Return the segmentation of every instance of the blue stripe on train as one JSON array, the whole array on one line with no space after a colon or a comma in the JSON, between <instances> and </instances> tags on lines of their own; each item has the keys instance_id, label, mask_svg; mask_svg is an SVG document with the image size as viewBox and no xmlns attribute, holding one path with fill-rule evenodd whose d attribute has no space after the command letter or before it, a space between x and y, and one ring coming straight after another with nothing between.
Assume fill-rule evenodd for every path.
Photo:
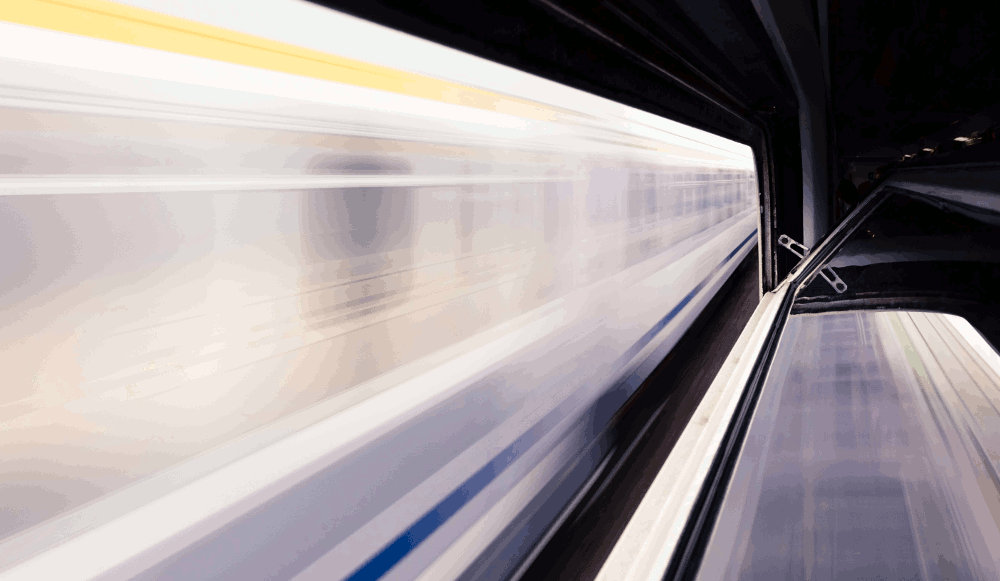
<instances>
[{"instance_id":1,"label":"blue stripe on train","mask_svg":"<svg viewBox=\"0 0 1000 581\"><path fill-rule=\"evenodd\" d=\"M486 487L508 467L542 438L558 421L564 414L563 407L570 402L565 402L547 414L464 482L444 499L425 514L348 577L349 581L375 580L385 574ZM680 313L707 284L709 279L737 255L758 234L756 229L722 260L719 265L617 360L615 365L622 366L637 354Z\"/></svg>"}]
</instances>

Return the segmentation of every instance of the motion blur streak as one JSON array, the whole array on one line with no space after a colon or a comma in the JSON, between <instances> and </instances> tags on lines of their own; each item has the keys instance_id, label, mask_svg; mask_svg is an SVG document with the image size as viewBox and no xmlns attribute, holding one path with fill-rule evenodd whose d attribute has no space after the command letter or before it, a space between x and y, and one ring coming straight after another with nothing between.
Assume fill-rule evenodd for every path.
<instances>
[{"instance_id":1,"label":"motion blur streak","mask_svg":"<svg viewBox=\"0 0 1000 581\"><path fill-rule=\"evenodd\" d=\"M755 243L756 178L750 148L670 121L302 2L171 2L154 14L155 2L29 1L0 6L0 247L0 362L6 377L0 401L0 572L22 579L77 577L273 578L505 576L511 574L595 469L609 446L606 426Z\"/></svg>"}]
</instances>

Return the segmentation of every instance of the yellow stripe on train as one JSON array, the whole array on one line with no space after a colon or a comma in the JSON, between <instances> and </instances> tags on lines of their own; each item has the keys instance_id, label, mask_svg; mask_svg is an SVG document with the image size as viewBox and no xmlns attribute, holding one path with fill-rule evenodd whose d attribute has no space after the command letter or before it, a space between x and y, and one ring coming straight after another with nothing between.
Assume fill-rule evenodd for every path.
<instances>
[{"instance_id":1,"label":"yellow stripe on train","mask_svg":"<svg viewBox=\"0 0 1000 581\"><path fill-rule=\"evenodd\" d=\"M111 41L274 71L347 84L534 119L551 120L556 118L556 112L544 105L509 97L473 87L346 58L289 44L103 0L12 0L0 3L0 20Z\"/></svg>"}]
</instances>

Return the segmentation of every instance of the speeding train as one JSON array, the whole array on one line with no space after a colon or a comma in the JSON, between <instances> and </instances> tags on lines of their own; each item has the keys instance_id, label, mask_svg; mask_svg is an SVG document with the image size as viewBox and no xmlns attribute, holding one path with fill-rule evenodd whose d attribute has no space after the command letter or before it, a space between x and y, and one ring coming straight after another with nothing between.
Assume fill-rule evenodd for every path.
<instances>
[{"instance_id":1,"label":"speeding train","mask_svg":"<svg viewBox=\"0 0 1000 581\"><path fill-rule=\"evenodd\" d=\"M687 126L311 4L289 0L261 3L250 11L238 0L188 1L25 0L0 6L0 248L0 338L5 387L0 394L0 573L6 578L426 578L514 576L571 506L604 459L613 417L757 242L757 180L751 148Z\"/></svg>"}]
</instances>

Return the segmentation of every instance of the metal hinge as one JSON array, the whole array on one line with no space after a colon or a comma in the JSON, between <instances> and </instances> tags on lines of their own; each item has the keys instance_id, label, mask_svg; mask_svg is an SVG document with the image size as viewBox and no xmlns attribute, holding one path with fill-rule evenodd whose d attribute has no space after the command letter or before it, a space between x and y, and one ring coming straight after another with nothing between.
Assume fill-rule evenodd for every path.
<instances>
[{"instance_id":1,"label":"metal hinge","mask_svg":"<svg viewBox=\"0 0 1000 581\"><path fill-rule=\"evenodd\" d=\"M819 270L819 274L833 289L836 293L841 294L847 290L847 285L837 274L832 267L824 266ZM809 252L808 248L792 239L786 235L779 235L778 244L787 249L801 259L805 257Z\"/></svg>"}]
</instances>

